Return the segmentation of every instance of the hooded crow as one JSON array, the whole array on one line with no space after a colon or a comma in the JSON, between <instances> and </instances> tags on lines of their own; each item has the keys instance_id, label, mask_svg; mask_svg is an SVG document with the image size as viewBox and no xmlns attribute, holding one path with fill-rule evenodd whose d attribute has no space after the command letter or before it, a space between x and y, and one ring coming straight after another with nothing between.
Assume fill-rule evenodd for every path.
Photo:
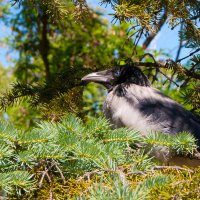
<instances>
[{"instance_id":1,"label":"hooded crow","mask_svg":"<svg viewBox=\"0 0 200 200\"><path fill-rule=\"evenodd\" d=\"M151 131L159 131L168 134L174 134L185 131L192 133L198 142L198 146L200 147L200 124L199 117L189 111L185 110L182 106L158 90L152 87L148 79L140 69L130 64L127 64L123 66L119 66L106 70L89 74L82 78L82 82L94 82L102 84L108 89L108 94L103 106L103 111L105 115L110 121L114 128L124 127L128 127L139 131L140 133L145 135Z\"/></svg>"}]
</instances>

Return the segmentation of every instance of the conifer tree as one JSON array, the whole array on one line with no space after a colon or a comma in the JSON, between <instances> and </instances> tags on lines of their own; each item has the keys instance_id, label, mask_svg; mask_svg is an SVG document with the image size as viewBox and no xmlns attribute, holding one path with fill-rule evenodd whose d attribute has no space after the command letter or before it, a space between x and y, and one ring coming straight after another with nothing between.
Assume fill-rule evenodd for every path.
<instances>
[{"instance_id":1,"label":"conifer tree","mask_svg":"<svg viewBox=\"0 0 200 200\"><path fill-rule=\"evenodd\" d=\"M167 85L165 92L173 94L178 84L181 92L176 94L176 99L183 102L183 93L186 98L186 106L196 112L200 112L199 95L200 64L199 51L199 1L141 1L135 0L127 1L123 0L117 1L112 0L100 1L103 5L110 4L115 12L113 18L120 21L121 25L108 30L98 13L90 9L84 0L71 1L67 0L27 0L12 0L13 4L20 6L19 12L8 23L12 23L15 39L9 41L20 53L20 57L15 66L15 75L18 82L14 84L12 89L1 96L1 108L6 108L14 103L25 99L29 101L29 105L38 106L38 110L42 111L48 120L40 120L37 125L25 131L15 127L10 123L0 122L0 194L2 198L15 199L156 199L199 199L199 169L194 169L178 166L171 166L173 157L191 158L199 163L199 157L194 137L187 133L183 133L171 136L160 133L148 133L145 137L140 135L137 131L124 128L113 130L107 120L102 117L96 118L87 121L83 116L81 104L82 87L79 86L81 77L90 71L115 65L115 62L111 62L115 56L114 52L118 52L117 57L118 64L131 60L137 66L143 67L152 83L161 87L163 83ZM180 59L178 51L176 61L168 60L164 61L157 60L156 55L149 54L144 52L165 22L173 28L180 25L180 50L185 40L185 47L192 47L193 51L188 56ZM86 102L87 108L92 116L96 111L91 111L91 102ZM138 45L143 35L147 36L141 48ZM90 85L85 94L85 99L89 94L89 90L96 94ZM6 9L1 9L5 20L8 13ZM155 155L154 151L159 151L165 160ZM185 58L190 58L189 64L183 65ZM74 115L80 115L82 119Z\"/></svg>"},{"instance_id":2,"label":"conifer tree","mask_svg":"<svg viewBox=\"0 0 200 200\"><path fill-rule=\"evenodd\" d=\"M194 112L199 113L200 110L199 105L199 79L200 81L199 68L200 59L199 55L200 45L199 40L200 36L199 27L199 1L181 1L177 0L171 1L140 1L136 0L130 1L119 1L107 0L98 2L102 5L110 4L114 12L113 17L113 21L126 22L129 26L130 30L126 39L124 36L124 42L128 39L133 42L132 52L126 52L126 49L115 48L126 53L120 53L118 59L123 60L129 58L133 60L136 65L147 69L149 78L154 82L162 77L166 86L171 89L178 87L181 91L176 99L183 103ZM27 6L35 9L35 13L40 13L37 17L42 19L45 17L48 22L68 21L72 22L75 21L84 25L87 31L92 33L92 31L86 28L86 24L91 24L91 19L96 20L94 13L89 7L85 0L77 1L71 1L67 0L57 1L52 0L32 1L14 0L13 3L26 7ZM180 43L175 60L167 59L164 61L157 60L155 56L147 53L142 56L136 47L143 36L146 36L142 46L145 50L161 28L166 23L173 29L180 25L179 39L180 37ZM49 84L53 85L54 82L61 85L51 79L55 80L54 76L51 77L52 70L50 68L53 62L59 63L56 59L50 61L47 55L50 51L49 38L53 32L61 29L57 26L48 25L48 30L45 35L45 27L44 20L39 20L41 23L39 30L41 31L41 38L39 38L39 45L37 41L27 42L32 47L25 46L26 48L34 50L35 43L40 46L39 50L41 55L45 70L45 75L47 80L46 84L43 88L31 87L27 87L24 85L16 85L15 89L19 92L19 96L27 95L32 96L31 91L38 90L37 98L32 103L45 102L46 98L45 92ZM63 63L66 65L83 65L82 59L89 62L85 66L100 66L107 65L105 58L100 57L97 64L93 58L86 58L82 55L79 61L74 63L74 56L71 54L71 63ZM12 94L2 101L2 107L6 107L10 103L16 100L17 96ZM55 95L72 88L73 83L69 89L65 87L57 90L54 88L49 92L50 100ZM183 58L180 58L180 54L181 48L192 48L192 52ZM188 63L184 64L185 58L190 58ZM93 45L97 46L98 41L93 41ZM109 51L104 53L110 57ZM27 16L24 10L24 20ZM104 44L103 49L108 49ZM97 51L101 50L101 44ZM71 91L70 96L75 93ZM80 68L76 66L76 71ZM33 18L28 20L34 21ZM65 72L68 74L72 72ZM22 24L26 27L25 23ZM85 55L88 55L88 51ZM64 74L62 70L61 74Z\"/></svg>"},{"instance_id":3,"label":"conifer tree","mask_svg":"<svg viewBox=\"0 0 200 200\"><path fill-rule=\"evenodd\" d=\"M61 121L56 123L46 122L41 122L34 128L27 132L20 131L7 123L0 122L0 178L1 198L34 199L111 199L142 199L150 196L152 189L165 191L164 186L171 188L176 181L171 175L177 176L184 184L184 180L190 181L185 176L190 176L195 172L187 168L159 166L158 161L150 156L151 152L154 148L166 149L173 154L180 155L193 155L196 148L194 137L186 133L175 136L169 136L158 133L149 134L146 138L141 136L137 131L131 131L125 128L112 130L107 120L100 118L93 119L90 123L84 124L81 119L69 114ZM180 188L172 188L176 192L180 191ZM197 178L199 172L193 177ZM161 171L167 169L162 174ZM194 195L195 191L190 191ZM140 144L140 148L136 147Z\"/></svg>"},{"instance_id":4,"label":"conifer tree","mask_svg":"<svg viewBox=\"0 0 200 200\"><path fill-rule=\"evenodd\" d=\"M1 109L5 109L10 105L27 100L33 107L37 107L44 118L54 120L58 120L65 112L72 112L81 115L82 105L82 88L80 84L81 77L95 69L105 68L114 57L115 49L122 53L121 46L123 45L126 35L126 26L122 27L121 33L116 26L108 30L107 24L101 17L101 13L96 12L91 10L87 19L82 23L75 22L72 15L76 8L69 0L67 6L68 15L59 20L59 11L51 7L58 4L36 1L21 1L16 5L20 5L20 9L14 8L18 10L14 15L11 13L4 13L4 22L12 26L13 33L14 37L8 39L9 43L13 49L19 52L19 59L15 62L14 75L17 80L13 85L13 89L0 97L0 105ZM131 45L127 45L127 53L131 51ZM55 18L53 12L58 12ZM118 35L123 33L122 38ZM64 5L57 8L62 9Z\"/></svg>"}]
</instances>

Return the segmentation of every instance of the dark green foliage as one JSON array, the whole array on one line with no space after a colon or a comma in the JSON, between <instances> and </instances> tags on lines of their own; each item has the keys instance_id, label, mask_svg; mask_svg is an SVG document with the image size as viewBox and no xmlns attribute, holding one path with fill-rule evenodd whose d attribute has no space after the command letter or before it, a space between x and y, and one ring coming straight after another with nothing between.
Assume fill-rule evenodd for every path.
<instances>
[{"instance_id":1,"label":"dark green foliage","mask_svg":"<svg viewBox=\"0 0 200 200\"><path fill-rule=\"evenodd\" d=\"M185 1L180 4L176 1L160 1L156 2L148 1L122 1L118 2L108 1L102 1L102 3L110 3L115 10L114 18L119 19L121 21L131 22L108 31L105 22L99 17L99 13L90 10L85 1L47 1L14 1L20 3L21 9L16 17L10 18L13 25L13 30L16 34L14 40L10 41L14 49L20 50L20 60L18 61L15 69L20 85L16 84L11 92L5 95L1 100L1 107L5 108L19 99L19 96L28 97L33 105L40 104L44 113L50 119L60 118L64 113L62 108L67 107L66 111L70 112L79 113L82 108L79 95L81 89L76 87L80 82L81 77L88 72L102 68L112 67L114 63L110 65L111 61L114 57L114 52L118 52L119 64L123 59L131 58L134 63L147 69L148 76L154 84L158 87L165 83L165 88L173 89L178 86L181 92L174 98L181 102L185 102L187 108L192 109L194 112L199 113L199 90L195 83L200 80L199 69L199 31L198 27L199 5L198 1ZM169 23L172 29L181 23L180 38L180 44L185 43L185 47L189 47L195 50L186 57L191 57L191 62L185 66L180 65L180 62L186 58L179 58L179 52L175 61L169 60L164 63L159 63L151 54L150 59L145 56L149 54L141 56L143 51L140 48L136 47L143 34L147 32L147 39L151 37L151 34L156 34L159 30L164 22ZM102 104L97 102L89 106L85 111L93 115L97 113ZM82 15L85 21L74 22ZM164 14L166 14L166 19L161 23ZM45 113L50 108L52 108L52 112ZM168 91L164 90L164 92L173 95ZM56 110L59 110L56 118ZM64 98L70 100L63 101ZM69 99L72 94L73 98ZM77 101L73 101L76 97Z\"/></svg>"},{"instance_id":2,"label":"dark green foliage","mask_svg":"<svg viewBox=\"0 0 200 200\"><path fill-rule=\"evenodd\" d=\"M13 89L1 95L0 100L0 105L1 109L5 109L9 106L27 99L34 108L36 105L43 117L53 120L58 120L67 112L72 112L83 116L82 107L82 89L80 86L80 81L83 76L91 71L106 68L110 65L116 51L126 56L131 54L131 43L126 46L126 52L121 48L126 37L127 24L119 27L113 27L108 29L107 24L100 14L91 10L88 18L84 20L84 23L76 23L71 15L65 16L60 20L55 23L51 21L51 15L48 11L49 7L48 3L44 1L21 1L20 5L20 9L16 15L7 15L7 23L12 26L14 38L8 38L9 43L13 49L18 51L20 56L15 65L14 74L18 81L13 84ZM71 3L66 9L70 12L76 9Z\"/></svg>"},{"instance_id":3,"label":"dark green foliage","mask_svg":"<svg viewBox=\"0 0 200 200\"><path fill-rule=\"evenodd\" d=\"M166 177L161 177L157 176L147 179L134 190L127 184L129 174L133 174L138 172L145 173L156 165L156 162L141 150L136 149L132 149L130 145L143 144L143 149L152 144L162 146L167 146L173 154L192 154L195 148L194 138L189 134L182 139L178 136L168 136L168 142L164 143L161 141L166 140L166 135L160 134L158 139L158 134L151 133L147 138L141 136L138 132L128 130L124 128L115 130L111 130L110 126L104 118L94 119L91 123L86 125L78 118L68 114L60 123L41 122L38 126L27 132L22 132L7 124L3 123L0 124L0 140L1 144L0 153L0 183L1 189L5 191L8 197L13 195L17 197L41 199L42 191L48 191L46 194L52 195L55 199L60 199L56 190L61 186L63 193L61 199L69 195L65 189L70 180L75 180L76 184L83 181L83 184L88 184L84 177L91 177L91 189L86 193L92 197L98 196L103 193L103 197L107 198L124 196L124 198L135 196L141 196L145 197L153 187L160 186L166 182ZM104 184L110 187L117 187L119 191L113 192L97 184ZM97 177L96 181L92 177ZM69 188L70 193L73 188ZM188 136L188 140L184 139ZM82 192L76 194L81 195ZM85 186L82 186L83 191Z\"/></svg>"},{"instance_id":4,"label":"dark green foliage","mask_svg":"<svg viewBox=\"0 0 200 200\"><path fill-rule=\"evenodd\" d=\"M148 76L152 78L152 81L157 87L161 79L164 85L171 90L177 86L180 90L180 94L174 98L187 104L185 106L199 114L200 107L199 98L199 85L197 84L200 80L200 61L199 57L200 47L200 30L199 26L200 12L199 8L200 4L199 0L189 1L181 1L177 0L169 1L140 1L136 0L128 1L124 0L120 1L107 0L103 1L98 1L104 5L110 4L114 12L113 17L114 21L127 22L133 32L128 32L129 39L133 38L134 46L132 56L138 53L137 48L138 43L142 41L142 36L146 36L146 38L142 45L145 50L164 24L168 24L172 30L176 27L180 27L179 38L180 42L175 61L167 60L163 63L155 59L156 53L154 55L146 54L153 58L150 62L136 62L138 65L148 69ZM182 48L192 48L191 52L183 58L180 58L180 53ZM190 58L190 61L186 64L182 65L182 63L186 58ZM85 1L78 1L80 5L85 3ZM165 88L164 92L169 93ZM135 57L131 59L135 62ZM160 80L157 83L156 80Z\"/></svg>"}]
</instances>

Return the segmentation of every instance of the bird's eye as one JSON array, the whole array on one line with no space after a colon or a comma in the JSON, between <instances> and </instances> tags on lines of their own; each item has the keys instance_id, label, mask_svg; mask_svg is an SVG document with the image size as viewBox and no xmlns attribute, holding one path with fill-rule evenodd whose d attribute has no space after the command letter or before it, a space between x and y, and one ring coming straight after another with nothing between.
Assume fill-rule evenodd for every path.
<instances>
[{"instance_id":1,"label":"bird's eye","mask_svg":"<svg viewBox=\"0 0 200 200\"><path fill-rule=\"evenodd\" d=\"M114 73L115 78L116 77L119 77L121 73L121 71L120 70L116 70Z\"/></svg>"}]
</instances>

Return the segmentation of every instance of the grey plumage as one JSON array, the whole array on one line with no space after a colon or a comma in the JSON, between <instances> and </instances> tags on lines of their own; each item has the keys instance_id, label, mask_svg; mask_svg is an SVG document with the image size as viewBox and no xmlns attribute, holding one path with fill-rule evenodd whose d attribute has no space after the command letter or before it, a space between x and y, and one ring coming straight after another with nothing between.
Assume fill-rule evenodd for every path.
<instances>
[{"instance_id":1,"label":"grey plumage","mask_svg":"<svg viewBox=\"0 0 200 200\"><path fill-rule=\"evenodd\" d=\"M171 99L165 96L160 92L154 88L135 85L134 83L129 86L123 86L127 92L125 96L120 96L116 95L117 86L109 93L104 103L103 109L106 116L116 128L124 126L139 130L143 135L151 131L161 131L165 133L174 134L178 132L185 131L191 132L198 138L200 131L200 126L197 121L196 117L177 103Z\"/></svg>"},{"instance_id":2,"label":"grey plumage","mask_svg":"<svg viewBox=\"0 0 200 200\"><path fill-rule=\"evenodd\" d=\"M185 110L182 106L170 98L166 96L158 90L153 88L146 77L139 68L127 65L122 67L118 67L113 69L87 75L81 80L87 82L91 81L100 83L106 86L109 91L103 106L103 110L105 115L110 121L113 125L114 128L122 127L125 126L139 131L143 134L147 134L151 131L160 131L167 134L175 134L183 131L187 131L193 134L198 141L198 145L200 148L200 125L199 118L195 115L189 111Z\"/></svg>"}]
</instances>

